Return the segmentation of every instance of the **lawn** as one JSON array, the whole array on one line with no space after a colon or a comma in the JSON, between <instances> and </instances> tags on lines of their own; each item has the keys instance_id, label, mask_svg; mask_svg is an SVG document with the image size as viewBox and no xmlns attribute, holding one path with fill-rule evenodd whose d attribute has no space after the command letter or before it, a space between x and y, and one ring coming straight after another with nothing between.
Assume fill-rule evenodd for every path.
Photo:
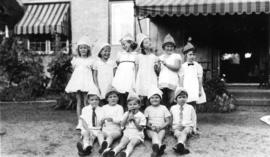
<instances>
[{"instance_id":1,"label":"lawn","mask_svg":"<svg viewBox=\"0 0 270 157\"><path fill-rule=\"evenodd\" d=\"M1 150L1 157L29 157L33 156L64 157L77 157L76 143L80 135L74 130L76 123L76 116L75 111L56 111L49 107L51 105L45 104L33 104L0 104L1 114L1 127L3 127L7 130L6 134L1 136L0 146ZM198 114L199 127L202 134L198 137L192 137L187 145L191 152L191 153L184 157L268 157L270 153L270 126L260 121L259 118L264 115L270 114L265 112L237 111L237 112L226 114ZM150 156L151 150L151 146L148 140L145 143L136 148L132 156L133 157ZM175 140L171 135L166 137L165 142L168 145L164 156L172 157L177 156L172 150ZM97 152L97 145L95 145L94 150L95 150L90 156L95 157L100 155Z\"/></svg>"}]
</instances>

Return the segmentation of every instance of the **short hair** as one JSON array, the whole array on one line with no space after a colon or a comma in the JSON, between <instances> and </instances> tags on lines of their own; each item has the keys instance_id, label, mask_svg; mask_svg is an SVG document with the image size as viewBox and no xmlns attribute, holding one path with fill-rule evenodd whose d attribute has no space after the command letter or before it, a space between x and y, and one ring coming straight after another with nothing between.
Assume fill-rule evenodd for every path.
<instances>
[{"instance_id":1,"label":"short hair","mask_svg":"<svg viewBox=\"0 0 270 157\"><path fill-rule=\"evenodd\" d=\"M130 47L133 51L134 50L137 48L138 44L135 42L131 40L127 40L127 41L130 45Z\"/></svg>"},{"instance_id":2,"label":"short hair","mask_svg":"<svg viewBox=\"0 0 270 157\"><path fill-rule=\"evenodd\" d=\"M176 98L181 95L186 95L184 96L188 97L188 93L186 91L182 91L174 98L178 99Z\"/></svg>"},{"instance_id":3,"label":"short hair","mask_svg":"<svg viewBox=\"0 0 270 157\"><path fill-rule=\"evenodd\" d=\"M107 92L105 96L106 101L110 95L115 94L119 97L119 93L117 91L113 90L108 92Z\"/></svg>"},{"instance_id":4,"label":"short hair","mask_svg":"<svg viewBox=\"0 0 270 157\"><path fill-rule=\"evenodd\" d=\"M100 101L100 97L98 95L94 94L88 94L88 100L90 97L97 96Z\"/></svg>"},{"instance_id":5,"label":"short hair","mask_svg":"<svg viewBox=\"0 0 270 157\"><path fill-rule=\"evenodd\" d=\"M176 45L175 44L171 42L166 42L168 43L164 43L162 46L163 51L164 50L166 45L171 45L175 48L173 49L176 49Z\"/></svg>"},{"instance_id":6,"label":"short hair","mask_svg":"<svg viewBox=\"0 0 270 157\"><path fill-rule=\"evenodd\" d=\"M88 50L87 51L87 57L91 56L91 50L90 46L87 45ZM81 56L81 54L79 50L79 47L82 45L78 45L77 50L79 56Z\"/></svg>"},{"instance_id":7,"label":"short hair","mask_svg":"<svg viewBox=\"0 0 270 157\"><path fill-rule=\"evenodd\" d=\"M99 51L98 56L99 58L103 57L101 55L101 53L106 47L110 47L111 49L111 47L107 45L105 46Z\"/></svg>"},{"instance_id":8,"label":"short hair","mask_svg":"<svg viewBox=\"0 0 270 157\"><path fill-rule=\"evenodd\" d=\"M127 99L127 104L130 102L135 100L137 104L138 103L140 106L140 99L135 97L130 97L132 98Z\"/></svg>"}]
</instances>

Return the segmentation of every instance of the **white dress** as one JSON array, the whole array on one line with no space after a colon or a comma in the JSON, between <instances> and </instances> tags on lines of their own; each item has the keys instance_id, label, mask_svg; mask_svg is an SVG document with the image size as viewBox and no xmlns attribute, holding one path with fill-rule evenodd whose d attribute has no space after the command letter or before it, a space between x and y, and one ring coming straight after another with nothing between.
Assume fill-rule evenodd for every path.
<instances>
[{"instance_id":1,"label":"white dress","mask_svg":"<svg viewBox=\"0 0 270 157\"><path fill-rule=\"evenodd\" d=\"M136 56L136 52L129 52L131 53L123 52L119 52L117 59L117 62L119 62L116 73L114 79L113 77L112 85L118 92L123 93L133 91L134 88L135 90L135 74Z\"/></svg>"},{"instance_id":2,"label":"white dress","mask_svg":"<svg viewBox=\"0 0 270 157\"><path fill-rule=\"evenodd\" d=\"M107 91L108 91L111 85L113 77L113 69L116 68L116 64L115 61L109 60L106 62L105 62L99 58L98 58L96 62L94 63L93 68L95 70L97 70L97 77L99 85L101 92L101 99L104 99Z\"/></svg>"},{"instance_id":3,"label":"white dress","mask_svg":"<svg viewBox=\"0 0 270 157\"><path fill-rule=\"evenodd\" d=\"M93 59L89 57L87 58L78 57L74 57L71 62L72 66L73 66L74 70L68 83L65 89L66 92L69 93L81 91L84 92L92 92L97 93L98 90L97 89L96 85L94 84L91 67L93 63Z\"/></svg>"},{"instance_id":4,"label":"white dress","mask_svg":"<svg viewBox=\"0 0 270 157\"><path fill-rule=\"evenodd\" d=\"M154 67L158 60L158 57L153 54L146 55L140 54L138 54L137 59L138 67L138 71L136 81L136 93L141 96L147 96L148 94L149 89L157 88L158 84L157 83L157 76L155 72Z\"/></svg>"},{"instance_id":5,"label":"white dress","mask_svg":"<svg viewBox=\"0 0 270 157\"><path fill-rule=\"evenodd\" d=\"M179 85L179 77L178 72L173 71L169 69L165 66L162 63L161 68L161 69L159 77L159 83L158 81L159 87L160 89L164 88L168 88L172 90L175 90ZM169 55L165 54L162 55L158 58L162 61L166 63L171 65L175 63L176 59L177 60L180 62L182 61L182 57L178 54L177 54L174 53Z\"/></svg>"},{"instance_id":6,"label":"white dress","mask_svg":"<svg viewBox=\"0 0 270 157\"><path fill-rule=\"evenodd\" d=\"M180 72L180 77L183 78L183 87L187 90L188 94L188 98L187 102L190 102L195 101L198 103L202 103L206 102L206 98L205 95L203 88L202 91L202 95L203 96L199 97L199 79L197 78L202 78L203 76L203 70L202 66L198 63L194 61L193 64L195 65L188 65L188 63L187 62L183 63Z\"/></svg>"}]
</instances>

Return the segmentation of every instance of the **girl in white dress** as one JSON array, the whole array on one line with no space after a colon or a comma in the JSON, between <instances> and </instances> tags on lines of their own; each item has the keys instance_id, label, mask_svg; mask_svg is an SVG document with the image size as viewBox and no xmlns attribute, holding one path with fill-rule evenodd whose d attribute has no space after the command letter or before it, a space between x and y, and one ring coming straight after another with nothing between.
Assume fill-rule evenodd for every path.
<instances>
[{"instance_id":1,"label":"girl in white dress","mask_svg":"<svg viewBox=\"0 0 270 157\"><path fill-rule=\"evenodd\" d=\"M136 73L135 75L136 63L136 52L133 51L136 49L137 45L130 34L127 34L126 36L121 39L121 41L122 47L124 51L123 52L119 52L117 58L116 62L118 66L114 77L112 83L112 87L114 88L120 93L119 98L119 104L125 107L127 97L129 92L134 91L135 91L135 79Z\"/></svg>"},{"instance_id":2,"label":"girl in white dress","mask_svg":"<svg viewBox=\"0 0 270 157\"><path fill-rule=\"evenodd\" d=\"M158 87L157 80L157 75L155 72L155 67L157 67L158 63L158 57L152 53L151 42L150 38L145 35L141 33L137 35L138 45L139 46L141 50L139 51L141 52L137 57L137 61L138 65L136 71L137 69L136 86L136 92L139 96L141 100L142 107L145 108L146 106L145 107L147 100L147 96L149 92L149 89Z\"/></svg>"},{"instance_id":3,"label":"girl in white dress","mask_svg":"<svg viewBox=\"0 0 270 157\"><path fill-rule=\"evenodd\" d=\"M93 76L101 95L101 103L102 105L106 104L105 95L106 93L111 87L112 80L115 73L117 67L116 63L112 60L110 58L111 47L110 46L108 43L101 43L98 48L97 50L98 54L98 58L94 64L93 67L94 71L94 75Z\"/></svg>"},{"instance_id":4,"label":"girl in white dress","mask_svg":"<svg viewBox=\"0 0 270 157\"><path fill-rule=\"evenodd\" d=\"M203 88L202 84L203 76L203 69L201 65L197 62L195 60L196 56L195 55L195 48L190 42L191 39L189 39L189 40L183 49L183 54L184 52L186 62L182 64L182 67L179 74L180 74L180 86L187 90L188 96L187 103L192 104L195 109L196 109L196 104L198 104L206 102L206 97Z\"/></svg>"},{"instance_id":5,"label":"girl in white dress","mask_svg":"<svg viewBox=\"0 0 270 157\"><path fill-rule=\"evenodd\" d=\"M172 104L174 100L174 93L175 89L179 86L179 77L178 73L181 66L182 58L180 55L175 53L176 45L173 37L169 34L165 36L164 41L162 47L165 53L163 54L159 57L161 65L161 70L159 76L159 83L158 81L159 87L163 93L162 104L166 105L169 108Z\"/></svg>"},{"instance_id":6,"label":"girl in white dress","mask_svg":"<svg viewBox=\"0 0 270 157\"><path fill-rule=\"evenodd\" d=\"M74 70L68 83L65 89L66 93L76 93L77 107L77 111L78 121L81 114L81 107L86 105L87 103L87 94L88 92L92 92L96 93L97 89L96 85L94 83L92 75L92 65L94 61L92 57L91 58L91 53L90 40L85 36L81 38L80 39L77 44L78 45L76 50L77 50L78 55L74 57L71 61L72 66ZM80 127L79 122L76 128Z\"/></svg>"}]
</instances>

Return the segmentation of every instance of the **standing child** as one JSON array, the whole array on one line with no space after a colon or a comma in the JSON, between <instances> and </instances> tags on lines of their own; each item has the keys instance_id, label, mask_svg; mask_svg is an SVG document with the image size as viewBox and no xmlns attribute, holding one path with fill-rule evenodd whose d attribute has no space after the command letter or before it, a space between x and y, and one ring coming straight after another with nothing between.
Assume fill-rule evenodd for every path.
<instances>
[{"instance_id":1,"label":"standing child","mask_svg":"<svg viewBox=\"0 0 270 157\"><path fill-rule=\"evenodd\" d=\"M101 143L101 131L100 133L101 125L101 121L103 113L102 108L98 106L100 101L99 94L97 93L88 93L88 101L89 105L85 106L82 110L82 113L80 117L80 122L81 120L82 126L79 128L81 129L82 143L80 142L77 143L78 153L80 155L88 155L90 154L93 147L94 142L97 137L98 140L100 145Z\"/></svg>"},{"instance_id":2,"label":"standing child","mask_svg":"<svg viewBox=\"0 0 270 157\"><path fill-rule=\"evenodd\" d=\"M99 148L99 153L103 153L103 152L106 148L110 147L113 142L115 139L120 137L122 133L121 132L120 122L121 122L123 115L123 107L118 104L119 97L118 96L118 92L114 90L110 90L106 95L106 97L105 97L108 102L108 104L107 104L102 107L103 113L103 117L101 121L102 127L102 142L100 150Z\"/></svg>"},{"instance_id":3,"label":"standing child","mask_svg":"<svg viewBox=\"0 0 270 157\"><path fill-rule=\"evenodd\" d=\"M111 60L110 57L111 48L109 44L107 43L101 43L98 48L97 50L99 59L98 57L97 61L94 64L93 68L94 70L94 74L93 76L96 83L101 94L101 103L102 105L106 104L105 95L109 88L110 88L114 74L115 74L116 68L117 67L114 61Z\"/></svg>"},{"instance_id":4,"label":"standing child","mask_svg":"<svg viewBox=\"0 0 270 157\"><path fill-rule=\"evenodd\" d=\"M162 142L165 136L165 130L168 126L170 123L170 118L171 114L165 106L160 104L162 97L162 92L158 89L153 89L149 91L148 98L150 102L151 106L148 106L145 111L145 115L147 120L147 130L146 130L148 137L152 139L152 147L153 151L151 155L151 157L155 157L163 155L166 148L166 144L162 144Z\"/></svg>"},{"instance_id":5,"label":"standing child","mask_svg":"<svg viewBox=\"0 0 270 157\"><path fill-rule=\"evenodd\" d=\"M188 96L187 103L192 104L196 111L196 104L202 103L206 102L206 99L202 84L203 76L203 69L201 65L197 62L195 60L195 47L190 43L191 39L190 37L189 40L183 49L183 54L184 52L186 62L185 63L184 62L180 71L180 86L187 90Z\"/></svg>"},{"instance_id":6,"label":"standing child","mask_svg":"<svg viewBox=\"0 0 270 157\"><path fill-rule=\"evenodd\" d=\"M175 41L174 41L173 37L169 34L165 36L164 41L162 45L162 47L165 53L159 57L162 64L161 65L161 70L159 76L159 88L162 90L163 94L162 103L168 107L168 108L172 105L174 98L174 93L175 89L179 86L179 78L178 73L181 66L182 58L179 54L175 53L176 47Z\"/></svg>"},{"instance_id":7,"label":"standing child","mask_svg":"<svg viewBox=\"0 0 270 157\"><path fill-rule=\"evenodd\" d=\"M76 51L77 49L78 56L74 57L71 62L72 66L73 66L74 70L68 83L65 89L66 93L76 93L77 107L77 113L78 121L81 113L81 106L85 106L87 102L87 93L92 90L95 94L98 89L94 83L94 81L92 75L92 65L94 61L92 57L91 56L91 52L90 41L88 37L84 36L78 41L77 46L78 44ZM79 122L76 128L77 130L81 124Z\"/></svg>"},{"instance_id":8,"label":"standing child","mask_svg":"<svg viewBox=\"0 0 270 157\"><path fill-rule=\"evenodd\" d=\"M151 42L150 38L145 35L141 33L137 35L138 45L141 49L141 53L137 55L137 61L138 65L136 71L137 69L136 86L136 92L140 97L141 102L144 106L142 107L145 108L148 93L149 89L158 87L157 80L157 76L155 72L155 68L158 64L158 57L153 54L151 46Z\"/></svg>"},{"instance_id":9,"label":"standing child","mask_svg":"<svg viewBox=\"0 0 270 157\"><path fill-rule=\"evenodd\" d=\"M132 152L137 145L144 141L144 135L143 130L146 125L146 119L143 113L139 111L140 107L140 99L137 97L132 97L128 98L127 103L128 111L126 111L121 122L123 127L125 128L124 131L123 136L119 144L112 150L107 152L105 156L104 152L104 156L110 157L114 157L115 155L119 153L118 157L129 157ZM126 150L121 152L120 151L125 148L126 146Z\"/></svg>"},{"instance_id":10,"label":"standing child","mask_svg":"<svg viewBox=\"0 0 270 157\"><path fill-rule=\"evenodd\" d=\"M120 100L119 104L123 106L126 105L126 100L129 92L134 91L135 89L135 79L136 73L135 75L136 63L136 52L133 51L136 49L137 45L130 34L125 35L121 40L122 47L124 51L119 53L116 61L118 65L116 72L114 79L113 77L112 85L120 94Z\"/></svg>"},{"instance_id":11,"label":"standing child","mask_svg":"<svg viewBox=\"0 0 270 157\"><path fill-rule=\"evenodd\" d=\"M177 143L175 147L172 149L174 149L176 153L183 154L188 154L189 150L185 148L185 143L187 139L187 136L193 132L196 133L197 118L196 113L194 109L191 105L187 104L186 103L186 102L188 98L188 94L186 90L180 87L176 89L175 94L175 100L177 104L172 106L170 110L170 111L172 115L173 122L172 123L172 127L174 134L174 135L177 139Z\"/></svg>"}]
</instances>

